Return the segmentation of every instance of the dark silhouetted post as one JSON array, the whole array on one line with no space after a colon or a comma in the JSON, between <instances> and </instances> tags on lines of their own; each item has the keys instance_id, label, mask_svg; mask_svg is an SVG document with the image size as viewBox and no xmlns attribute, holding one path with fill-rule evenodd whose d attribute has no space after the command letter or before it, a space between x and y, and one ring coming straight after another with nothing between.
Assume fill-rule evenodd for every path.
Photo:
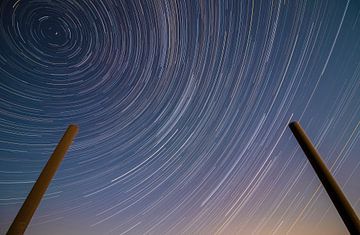
<instances>
[{"instance_id":1,"label":"dark silhouetted post","mask_svg":"<svg viewBox=\"0 0 360 235\"><path fill-rule=\"evenodd\" d=\"M319 154L302 128L298 122L293 122L289 124L290 128L307 157L319 178L340 215L350 233L358 235L360 234L360 221L351 205L348 201L341 189L321 158L320 154Z\"/></svg>"},{"instance_id":2,"label":"dark silhouetted post","mask_svg":"<svg viewBox=\"0 0 360 235\"><path fill-rule=\"evenodd\" d=\"M66 153L74 138L78 131L78 127L75 125L69 125L65 133L60 141L56 147L53 153L44 168L26 199L14 220L9 229L6 235L20 235L24 233L31 219L41 200L43 195L47 189L49 184L57 170Z\"/></svg>"}]
</instances>

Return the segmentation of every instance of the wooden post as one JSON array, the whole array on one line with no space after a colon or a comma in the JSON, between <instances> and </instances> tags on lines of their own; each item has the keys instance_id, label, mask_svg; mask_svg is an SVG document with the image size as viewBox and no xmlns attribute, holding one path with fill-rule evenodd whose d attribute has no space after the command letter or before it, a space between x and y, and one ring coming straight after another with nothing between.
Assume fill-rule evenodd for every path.
<instances>
[{"instance_id":1,"label":"wooden post","mask_svg":"<svg viewBox=\"0 0 360 235\"><path fill-rule=\"evenodd\" d=\"M24 234L25 231L46 190L58 168L74 138L78 131L78 127L75 125L69 125L65 133L60 141L56 147L53 153L44 168L26 199L14 220L9 229L6 235L19 235Z\"/></svg>"},{"instance_id":2,"label":"wooden post","mask_svg":"<svg viewBox=\"0 0 360 235\"><path fill-rule=\"evenodd\" d=\"M347 228L350 233L358 235L360 234L360 221L351 205L347 199L345 195L328 169L322 159L320 155L317 151L304 131L298 122L293 122L289 124L290 128L308 159L315 171L336 208Z\"/></svg>"}]
</instances>

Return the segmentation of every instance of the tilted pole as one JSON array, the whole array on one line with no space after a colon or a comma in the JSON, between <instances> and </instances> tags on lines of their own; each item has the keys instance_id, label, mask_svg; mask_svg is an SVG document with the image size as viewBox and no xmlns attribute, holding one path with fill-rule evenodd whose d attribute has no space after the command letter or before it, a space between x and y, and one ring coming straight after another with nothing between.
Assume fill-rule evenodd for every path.
<instances>
[{"instance_id":1,"label":"tilted pole","mask_svg":"<svg viewBox=\"0 0 360 235\"><path fill-rule=\"evenodd\" d=\"M69 125L65 133L60 141L56 147L53 153L45 166L26 199L14 220L9 229L6 235L20 235L24 233L31 219L41 200L51 181L66 153L74 138L78 131L78 127L75 125Z\"/></svg>"},{"instance_id":2,"label":"tilted pole","mask_svg":"<svg viewBox=\"0 0 360 235\"><path fill-rule=\"evenodd\" d=\"M356 213L349 202L334 178L326 166L321 157L302 128L298 122L293 122L289 124L290 128L308 159L315 171L336 208L347 228L351 234L360 235L360 222L358 217Z\"/></svg>"}]
</instances>

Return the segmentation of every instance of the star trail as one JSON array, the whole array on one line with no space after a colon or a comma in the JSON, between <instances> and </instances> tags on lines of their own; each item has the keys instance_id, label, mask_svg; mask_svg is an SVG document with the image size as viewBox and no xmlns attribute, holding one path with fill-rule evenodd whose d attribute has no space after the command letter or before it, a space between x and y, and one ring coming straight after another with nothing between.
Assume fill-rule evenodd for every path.
<instances>
[{"instance_id":1,"label":"star trail","mask_svg":"<svg viewBox=\"0 0 360 235\"><path fill-rule=\"evenodd\" d=\"M317 1L171 1L73 0L1 0L0 8L0 234L5 233L69 123L76 123L80 128L79 133L55 176L25 234L90 234L347 234L347 230L288 127L289 122L299 119L359 215L360 209L360 6L358 1L321 0Z\"/></svg>"}]
</instances>

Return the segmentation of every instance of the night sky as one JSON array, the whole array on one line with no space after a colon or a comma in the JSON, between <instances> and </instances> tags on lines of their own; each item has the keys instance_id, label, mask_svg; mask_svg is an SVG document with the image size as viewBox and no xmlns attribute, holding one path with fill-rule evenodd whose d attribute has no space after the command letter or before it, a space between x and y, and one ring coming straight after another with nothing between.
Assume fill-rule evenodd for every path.
<instances>
[{"instance_id":1,"label":"night sky","mask_svg":"<svg viewBox=\"0 0 360 235\"><path fill-rule=\"evenodd\" d=\"M171 234L347 234L347 230L287 125L294 120L299 120L318 149L358 214L360 209L360 2L356 0L300 1L205 1L37 0L0 0L0 234L5 233L69 123L78 123L80 130L33 218L26 235Z\"/></svg>"}]
</instances>

